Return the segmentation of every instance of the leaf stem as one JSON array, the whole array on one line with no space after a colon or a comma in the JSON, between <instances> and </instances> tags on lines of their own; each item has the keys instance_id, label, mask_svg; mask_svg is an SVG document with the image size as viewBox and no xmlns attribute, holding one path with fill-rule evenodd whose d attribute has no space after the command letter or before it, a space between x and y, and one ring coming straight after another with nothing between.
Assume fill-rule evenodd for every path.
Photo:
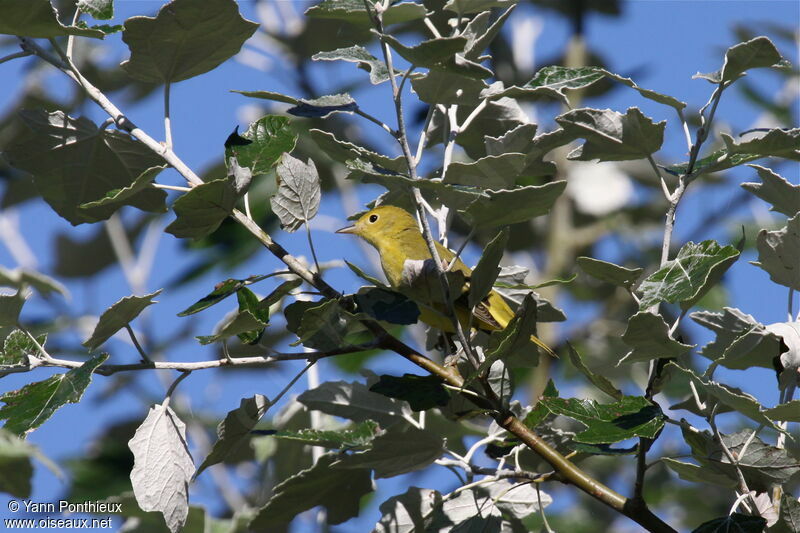
<instances>
[{"instance_id":1,"label":"leaf stem","mask_svg":"<svg viewBox=\"0 0 800 533\"><path fill-rule=\"evenodd\" d=\"M140 344L130 324L126 324L125 327L134 345L138 351L142 359L142 363L148 363L152 361L146 353Z\"/></svg>"}]
</instances>

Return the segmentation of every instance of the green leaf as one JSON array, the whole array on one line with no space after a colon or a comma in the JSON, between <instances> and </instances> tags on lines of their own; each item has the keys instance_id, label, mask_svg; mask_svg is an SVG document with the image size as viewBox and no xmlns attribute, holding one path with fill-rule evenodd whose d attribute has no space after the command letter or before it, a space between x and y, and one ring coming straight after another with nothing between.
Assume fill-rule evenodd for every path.
<instances>
[{"instance_id":1,"label":"green leaf","mask_svg":"<svg viewBox=\"0 0 800 533\"><path fill-rule=\"evenodd\" d=\"M624 396L621 400L612 404L600 404L592 400L552 398L543 398L539 401L552 413L569 417L585 425L587 429L575 436L575 441L591 444L609 444L637 437L653 439L657 436L664 424L664 418L660 408L643 397Z\"/></svg>"},{"instance_id":2,"label":"green leaf","mask_svg":"<svg viewBox=\"0 0 800 533\"><path fill-rule=\"evenodd\" d=\"M160 9L156 17L135 16L126 20L122 38L131 51L131 58L122 62L121 66L132 78L149 83L171 83L185 80L212 70L237 53L246 40L257 30L259 24L243 19L234 0L206 0L200 3L193 0L172 0Z\"/></svg>"},{"instance_id":3,"label":"green leaf","mask_svg":"<svg viewBox=\"0 0 800 533\"><path fill-rule=\"evenodd\" d=\"M787 221L787 225L779 230L773 231L761 230L757 236L756 245L759 254L757 262L750 262L768 273L772 281L795 290L800 290L800 211Z\"/></svg>"},{"instance_id":4,"label":"green leaf","mask_svg":"<svg viewBox=\"0 0 800 533\"><path fill-rule=\"evenodd\" d=\"M559 398L559 392L552 379L549 379L547 385L543 391L542 395L534 405L530 412L523 418L523 422L529 429L536 429L541 422L551 414L548 408L540 401L544 398Z\"/></svg>"},{"instance_id":5,"label":"green leaf","mask_svg":"<svg viewBox=\"0 0 800 533\"><path fill-rule=\"evenodd\" d=\"M386 34L380 36L382 40L389 44L398 54L412 64L419 67L436 68L443 62L464 51L467 43L467 39L461 36L451 37L442 37L426 40L416 45L410 47L403 44L391 35Z\"/></svg>"},{"instance_id":6,"label":"green leaf","mask_svg":"<svg viewBox=\"0 0 800 533\"><path fill-rule=\"evenodd\" d=\"M326 454L321 456L311 468L304 470L282 482L273 489L273 495L265 505L261 507L249 525L250 530L263 531L276 526L287 525L297 514L320 505L326 509L326 521L330 524L338 524L358 515L360 498L372 491L372 481L369 469L339 469L332 466L337 459L337 454Z\"/></svg>"},{"instance_id":7,"label":"green leaf","mask_svg":"<svg viewBox=\"0 0 800 533\"><path fill-rule=\"evenodd\" d=\"M237 297L240 313L248 312L259 321L265 324L269 323L270 314L269 306L262 305L257 296L249 289L245 287L237 290ZM261 327L249 331L238 333L237 336L243 343L250 344L255 344L260 340L265 328Z\"/></svg>"},{"instance_id":8,"label":"green leaf","mask_svg":"<svg viewBox=\"0 0 800 533\"><path fill-rule=\"evenodd\" d=\"M572 365L588 379L593 384L600 390L616 400L621 400L624 396L622 392L618 389L604 376L594 372L587 367L583 361L580 355L571 344L567 343L569 350L569 359Z\"/></svg>"},{"instance_id":9,"label":"green leaf","mask_svg":"<svg viewBox=\"0 0 800 533\"><path fill-rule=\"evenodd\" d=\"M479 61L483 53L500 32L507 19L514 10L517 4L512 4L498 17L492 21L492 25L487 28L488 23L492 15L490 11L483 11L473 18L467 25L462 34L469 39L464 55L465 58L472 61Z\"/></svg>"},{"instance_id":10,"label":"green leaf","mask_svg":"<svg viewBox=\"0 0 800 533\"><path fill-rule=\"evenodd\" d=\"M217 284L212 292L205 296L177 315L182 317L197 313L212 306L238 291L241 288L264 279L268 276L251 276L245 279L227 279Z\"/></svg>"},{"instance_id":11,"label":"green leaf","mask_svg":"<svg viewBox=\"0 0 800 533\"><path fill-rule=\"evenodd\" d=\"M344 48L340 48L335 50L319 52L312 56L312 60L319 61L333 61L340 60L348 62L356 63L358 67L369 72L369 77L372 84L376 85L389 80L389 71L384 61L377 58L370 53L363 47L357 45ZM396 70L394 74L402 76L402 72Z\"/></svg>"},{"instance_id":12,"label":"green leaf","mask_svg":"<svg viewBox=\"0 0 800 533\"><path fill-rule=\"evenodd\" d=\"M496 291L502 295L506 301L512 302L512 308L519 307L529 293L535 299L537 306L537 321L541 323L546 322L558 322L567 320L564 313L538 294L530 289L533 285L528 285L525 281L528 274L528 269L517 265L509 267L501 267L501 272L497 279L494 286Z\"/></svg>"},{"instance_id":13,"label":"green leaf","mask_svg":"<svg viewBox=\"0 0 800 533\"><path fill-rule=\"evenodd\" d=\"M56 280L40 272L23 268L18 268L10 270L0 266L0 285L14 287L20 289L24 287L29 286L38 291L43 297L50 297L54 293L58 293L67 298L69 297L69 292L66 287Z\"/></svg>"},{"instance_id":14,"label":"green leaf","mask_svg":"<svg viewBox=\"0 0 800 533\"><path fill-rule=\"evenodd\" d=\"M358 105L348 93L340 94L328 95L313 99L302 99L293 107L286 111L295 116L310 118L324 118L335 112L345 112L352 113L358 109Z\"/></svg>"},{"instance_id":15,"label":"green leaf","mask_svg":"<svg viewBox=\"0 0 800 533\"><path fill-rule=\"evenodd\" d=\"M692 175L695 177L701 174L716 172L724 170L748 163L764 157L756 154L730 154L725 148L714 152L708 156L697 160L693 168ZM677 176L685 175L688 171L688 162L662 167L667 173Z\"/></svg>"},{"instance_id":16,"label":"green leaf","mask_svg":"<svg viewBox=\"0 0 800 533\"><path fill-rule=\"evenodd\" d=\"M719 281L727 270L738 258L740 253L735 247L728 245L721 247L715 240L707 240L699 243L687 242L680 250L675 258L667 262L657 271L644 280L636 290L641 294L640 308L645 309L663 301L681 304L681 308L685 310L691 307L713 286Z\"/></svg>"},{"instance_id":17,"label":"green leaf","mask_svg":"<svg viewBox=\"0 0 800 533\"><path fill-rule=\"evenodd\" d=\"M91 351L95 350L109 339L118 331L123 328L136 318L145 308L155 303L154 298L160 294L162 290L159 290L143 296L136 296L134 295L122 298L106 310L102 314L91 336L82 344Z\"/></svg>"},{"instance_id":18,"label":"green leaf","mask_svg":"<svg viewBox=\"0 0 800 533\"><path fill-rule=\"evenodd\" d=\"M484 195L477 199L467 207L464 213L473 225L485 228L516 224L548 213L558 198L565 191L566 181L554 181L541 186L528 186L507 190L487 190Z\"/></svg>"},{"instance_id":19,"label":"green leaf","mask_svg":"<svg viewBox=\"0 0 800 533\"><path fill-rule=\"evenodd\" d=\"M663 137L666 121L655 123L649 118L643 115L638 108L633 107L628 109L625 115L608 109L602 110L587 108L576 109L556 117L556 122L569 134L585 139L585 143L570 153L567 159L586 161L592 160L607 161L621 161L642 159L659 150L663 142Z\"/></svg>"},{"instance_id":20,"label":"green leaf","mask_svg":"<svg viewBox=\"0 0 800 533\"><path fill-rule=\"evenodd\" d=\"M444 183L489 189L500 189L513 188L516 184L518 178L522 177L522 173L526 166L526 156L521 153L505 153L501 155L490 155L469 163L453 162L448 166L446 175L443 181Z\"/></svg>"},{"instance_id":21,"label":"green leaf","mask_svg":"<svg viewBox=\"0 0 800 533\"><path fill-rule=\"evenodd\" d=\"M29 360L27 356L32 355L38 357L42 355L39 350L39 348L26 333L15 328L5 339L2 351L0 351L0 365L5 366L27 365ZM39 346L44 347L47 339L47 335L43 334L36 337Z\"/></svg>"},{"instance_id":22,"label":"green leaf","mask_svg":"<svg viewBox=\"0 0 800 533\"><path fill-rule=\"evenodd\" d=\"M33 476L32 458L37 459L41 462L60 478L64 476L59 468L46 457L33 445L9 431L0 428L0 492L4 492L19 498L29 498L31 494L31 480Z\"/></svg>"},{"instance_id":23,"label":"green leaf","mask_svg":"<svg viewBox=\"0 0 800 533\"><path fill-rule=\"evenodd\" d=\"M228 412L225 418L217 427L217 439L208 455L198 468L194 476L196 478L208 467L221 462L249 442L250 433L272 404L267 397L257 394L252 397L242 399L239 407Z\"/></svg>"},{"instance_id":24,"label":"green leaf","mask_svg":"<svg viewBox=\"0 0 800 533\"><path fill-rule=\"evenodd\" d=\"M376 278L370 275L365 273L362 269L346 260L345 261L346 265L359 277L368 282L378 287L383 288L388 288L388 286Z\"/></svg>"},{"instance_id":25,"label":"green leaf","mask_svg":"<svg viewBox=\"0 0 800 533\"><path fill-rule=\"evenodd\" d=\"M489 86L482 80L450 72L439 70L430 70L425 75L412 78L411 83L420 100L429 104L458 105L470 105L479 99L481 92Z\"/></svg>"},{"instance_id":26,"label":"green leaf","mask_svg":"<svg viewBox=\"0 0 800 533\"><path fill-rule=\"evenodd\" d=\"M297 430L280 430L270 435L275 438L295 442L301 442L308 445L336 449L363 449L369 446L379 431L379 426L375 421L365 420L346 429L330 430L303 429Z\"/></svg>"},{"instance_id":27,"label":"green leaf","mask_svg":"<svg viewBox=\"0 0 800 533\"><path fill-rule=\"evenodd\" d=\"M407 172L407 166L405 159L401 156L393 159L348 142L339 140L331 133L315 129L308 130L312 138L323 151L331 158L342 163L346 163L352 160L359 159L363 159L386 170L394 172Z\"/></svg>"},{"instance_id":28,"label":"green leaf","mask_svg":"<svg viewBox=\"0 0 800 533\"><path fill-rule=\"evenodd\" d=\"M595 67L594 67L598 72L602 72L606 77L623 84L639 92L641 96L650 100L672 107L680 112L688 105L686 103L678 100L671 96L662 94L651 90L645 89L639 86L629 78L625 78L609 71Z\"/></svg>"},{"instance_id":29,"label":"green leaf","mask_svg":"<svg viewBox=\"0 0 800 533\"><path fill-rule=\"evenodd\" d=\"M492 99L507 97L520 99L531 98L536 98L541 96L558 99L566 105L571 105L564 91L568 90L579 90L590 86L603 78L604 74L593 67L585 67L573 68L553 65L545 67L539 70L530 81L521 86L512 86L497 92L492 91L484 94Z\"/></svg>"},{"instance_id":30,"label":"green leaf","mask_svg":"<svg viewBox=\"0 0 800 533\"><path fill-rule=\"evenodd\" d=\"M3 0L0 6L3 15L0 19L0 34L6 34L34 38L49 38L67 35L71 35L103 39L104 35L102 31L72 26L63 26L58 19L58 13L49 0Z\"/></svg>"},{"instance_id":31,"label":"green leaf","mask_svg":"<svg viewBox=\"0 0 800 533\"><path fill-rule=\"evenodd\" d=\"M295 333L300 338L293 345L301 344L305 347L323 351L341 348L350 344L347 339L349 334L359 331L363 331L363 327L352 314L342 309L336 300L326 300L317 302L300 301L287 306L284 312L287 322L287 329Z\"/></svg>"},{"instance_id":32,"label":"green leaf","mask_svg":"<svg viewBox=\"0 0 800 533\"><path fill-rule=\"evenodd\" d=\"M367 14L363 0L324 0L306 10L305 15L310 18L322 18L343 20L355 25L364 25L373 26L373 22ZM424 18L427 12L424 5L414 2L399 2L391 5L383 12L383 24L389 25L412 21ZM372 13L374 16L374 9L370 9Z\"/></svg>"},{"instance_id":33,"label":"green leaf","mask_svg":"<svg viewBox=\"0 0 800 533\"><path fill-rule=\"evenodd\" d=\"M252 338L252 332L256 331L261 332L267 325L267 323L259 319L250 311L241 311L231 320L215 334L207 336L200 336L196 337L202 345L206 345L235 336L240 336L247 334L245 338ZM255 334L256 343L261 334Z\"/></svg>"},{"instance_id":34,"label":"green leaf","mask_svg":"<svg viewBox=\"0 0 800 533\"><path fill-rule=\"evenodd\" d=\"M382 503L379 508L382 516L376 525L373 533L407 533L422 532L427 531L432 517L441 516L442 496L438 491L411 486L405 493L391 497Z\"/></svg>"},{"instance_id":35,"label":"green leaf","mask_svg":"<svg viewBox=\"0 0 800 533\"><path fill-rule=\"evenodd\" d=\"M744 75L747 70L754 68L761 68L775 66L781 61L782 57L771 41L767 37L761 36L745 42L740 43L729 48L726 52L722 69L708 74L697 73L692 77L705 79L716 84L724 82L729 83Z\"/></svg>"},{"instance_id":36,"label":"green leaf","mask_svg":"<svg viewBox=\"0 0 800 533\"><path fill-rule=\"evenodd\" d=\"M537 309L535 301L531 295L527 295L515 316L504 329L492 332L490 338L484 361L482 361L475 375L480 375L492 366L494 362L500 360L504 361L516 355L518 360L517 364L523 362L528 366L537 366L539 355L538 350L531 340L531 336L535 334L536 329Z\"/></svg>"},{"instance_id":37,"label":"green leaf","mask_svg":"<svg viewBox=\"0 0 800 533\"><path fill-rule=\"evenodd\" d=\"M239 165L249 168L254 175L264 174L270 171L275 163L279 160L282 154L293 150L297 141L297 135L291 131L289 118L275 115L267 115L250 124L247 131L242 134L239 138L251 142L241 144L237 143L229 146L226 142L225 153L227 162L231 156L235 157Z\"/></svg>"},{"instance_id":38,"label":"green leaf","mask_svg":"<svg viewBox=\"0 0 800 533\"><path fill-rule=\"evenodd\" d=\"M310 158L306 164L284 152L276 169L278 185L277 193L270 200L272 210L280 219L282 228L289 232L294 232L302 225L307 223L316 216L319 207L321 196L320 180L314 163Z\"/></svg>"},{"instance_id":39,"label":"green leaf","mask_svg":"<svg viewBox=\"0 0 800 533\"><path fill-rule=\"evenodd\" d=\"M54 414L56 410L67 403L78 403L82 397L91 380L92 373L108 358L108 354L100 354L89 359L79 367L72 369L65 373L57 374L45 380L29 384L16 391L8 392L0 396L0 400L6 404L0 409L0 420L5 420L4 428L17 435L27 434L40 426Z\"/></svg>"},{"instance_id":40,"label":"green leaf","mask_svg":"<svg viewBox=\"0 0 800 533\"><path fill-rule=\"evenodd\" d=\"M640 311L630 318L625 332L622 337L623 342L632 348L631 353L624 358L621 362L629 363L650 361L659 358L673 358L685 353L694 346L681 343L672 338L669 331L669 326L661 316L651 311Z\"/></svg>"},{"instance_id":41,"label":"green leaf","mask_svg":"<svg viewBox=\"0 0 800 533\"><path fill-rule=\"evenodd\" d=\"M784 491L781 495L779 516L778 522L769 529L769 533L792 533L800 530L800 502L790 494Z\"/></svg>"},{"instance_id":42,"label":"green leaf","mask_svg":"<svg viewBox=\"0 0 800 533\"><path fill-rule=\"evenodd\" d=\"M78 0L76 7L82 12L87 13L97 20L109 20L114 17L113 0Z\"/></svg>"},{"instance_id":43,"label":"green leaf","mask_svg":"<svg viewBox=\"0 0 800 533\"><path fill-rule=\"evenodd\" d=\"M756 170L762 183L756 183L752 182L742 183L741 187L770 204L771 206L770 210L778 212L790 217L794 216L800 209L800 185L794 185L790 183L784 178L766 167L752 164L748 166Z\"/></svg>"},{"instance_id":44,"label":"green leaf","mask_svg":"<svg viewBox=\"0 0 800 533\"><path fill-rule=\"evenodd\" d=\"M298 396L297 400L309 409L314 410L360 422L367 420L376 420L384 429L403 419L404 414L410 413L406 404L371 391L363 384L356 382L349 383L342 381L326 382L314 389L307 390Z\"/></svg>"},{"instance_id":45,"label":"green leaf","mask_svg":"<svg viewBox=\"0 0 800 533\"><path fill-rule=\"evenodd\" d=\"M800 161L800 128L788 129L776 129L769 130L765 135L737 143L731 136L724 133L720 134L728 152L732 156L760 158L769 156L785 158L791 160Z\"/></svg>"},{"instance_id":46,"label":"green leaf","mask_svg":"<svg viewBox=\"0 0 800 533\"><path fill-rule=\"evenodd\" d=\"M699 466L691 463L679 461L668 457L663 457L659 460L662 462L679 476L682 480L694 483L704 483L726 488L733 489L737 486L737 481L726 475L718 472L707 466Z\"/></svg>"},{"instance_id":47,"label":"green leaf","mask_svg":"<svg viewBox=\"0 0 800 533\"><path fill-rule=\"evenodd\" d=\"M59 111L49 114L42 110L20 112L20 117L30 130L23 138L8 147L5 155L12 165L33 175L34 184L41 195L56 212L74 225L108 219L122 205L130 205L149 212L164 212L166 192L147 186L157 172L154 168L163 165L163 159L140 142L125 134L98 128L93 122L85 118L74 119ZM102 199L97 207L88 208L84 205Z\"/></svg>"},{"instance_id":48,"label":"green leaf","mask_svg":"<svg viewBox=\"0 0 800 533\"><path fill-rule=\"evenodd\" d=\"M752 396L746 393L734 390L730 387L714 381L708 381L696 375L693 371L684 368L673 362L669 362L664 371L673 372L686 378L692 382L698 392L703 392L714 398L720 403L725 405L758 423L780 431L773 421L766 416L760 403Z\"/></svg>"},{"instance_id":49,"label":"green leaf","mask_svg":"<svg viewBox=\"0 0 800 533\"><path fill-rule=\"evenodd\" d=\"M643 271L642 268L629 269L612 263L588 257L582 256L576 259L578 266L587 274L597 279L628 289L635 283Z\"/></svg>"},{"instance_id":50,"label":"green leaf","mask_svg":"<svg viewBox=\"0 0 800 533\"><path fill-rule=\"evenodd\" d=\"M404 374L401 378L389 375L381 375L378 382L372 385L368 390L390 398L407 401L413 411L424 411L436 407L443 407L450 401L450 393L443 387L441 379L435 376L420 376L412 374Z\"/></svg>"},{"instance_id":51,"label":"green leaf","mask_svg":"<svg viewBox=\"0 0 800 533\"><path fill-rule=\"evenodd\" d=\"M0 327L13 327L17 326L22 308L28 295L26 290L20 289L14 294L0 294Z\"/></svg>"},{"instance_id":52,"label":"green leaf","mask_svg":"<svg viewBox=\"0 0 800 533\"><path fill-rule=\"evenodd\" d=\"M364 312L374 319L391 323L404 325L417 323L420 313L419 307L411 300L399 292L378 287L362 287L354 297L358 310Z\"/></svg>"},{"instance_id":53,"label":"green leaf","mask_svg":"<svg viewBox=\"0 0 800 533\"><path fill-rule=\"evenodd\" d=\"M234 208L240 197L229 178L221 178L195 187L181 196L174 202L173 207L177 218L164 230L178 238L189 238L198 239L214 232Z\"/></svg>"},{"instance_id":54,"label":"green leaf","mask_svg":"<svg viewBox=\"0 0 800 533\"><path fill-rule=\"evenodd\" d=\"M776 407L765 409L764 414L772 420L794 422L800 422L800 400L792 400L788 402L774 406Z\"/></svg>"},{"instance_id":55,"label":"green leaf","mask_svg":"<svg viewBox=\"0 0 800 533\"><path fill-rule=\"evenodd\" d=\"M354 469L370 468L374 471L376 479L387 478L422 469L430 465L444 453L444 439L432 432L410 427L406 428L396 425L374 439L366 451L356 453L344 456L335 464L333 468Z\"/></svg>"},{"instance_id":56,"label":"green leaf","mask_svg":"<svg viewBox=\"0 0 800 533\"><path fill-rule=\"evenodd\" d=\"M773 358L781 351L780 340L777 336L771 333L751 316L744 313L737 309L725 307L722 313L704 312L694 312L689 316L697 323L715 332L717 338L707 344L700 350L700 354L728 368L743 370L756 366L773 369Z\"/></svg>"},{"instance_id":57,"label":"green leaf","mask_svg":"<svg viewBox=\"0 0 800 533\"><path fill-rule=\"evenodd\" d=\"M488 244L485 248L483 253L470 278L470 285L468 299L468 304L471 309L484 300L484 299L490 292L500 272L499 264L503 256L503 253L509 237L509 229L504 227Z\"/></svg>"}]
</instances>

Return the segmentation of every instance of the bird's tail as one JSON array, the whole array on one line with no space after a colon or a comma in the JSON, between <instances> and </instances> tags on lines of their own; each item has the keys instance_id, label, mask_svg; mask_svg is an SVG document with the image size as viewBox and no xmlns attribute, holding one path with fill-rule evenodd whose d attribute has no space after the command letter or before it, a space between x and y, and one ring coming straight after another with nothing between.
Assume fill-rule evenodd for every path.
<instances>
[{"instance_id":1,"label":"bird's tail","mask_svg":"<svg viewBox=\"0 0 800 533\"><path fill-rule=\"evenodd\" d=\"M558 358L558 355L543 341L536 336L531 334L530 340L549 355L554 358Z\"/></svg>"}]
</instances>

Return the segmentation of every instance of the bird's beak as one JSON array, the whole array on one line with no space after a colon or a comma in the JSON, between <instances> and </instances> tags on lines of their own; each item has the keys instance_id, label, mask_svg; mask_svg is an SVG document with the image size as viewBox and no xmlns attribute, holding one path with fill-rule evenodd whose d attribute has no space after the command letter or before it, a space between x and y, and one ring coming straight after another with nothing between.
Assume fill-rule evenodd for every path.
<instances>
[{"instance_id":1,"label":"bird's beak","mask_svg":"<svg viewBox=\"0 0 800 533\"><path fill-rule=\"evenodd\" d=\"M355 224L350 226L344 227L337 230L334 232L337 233L356 234L357 232Z\"/></svg>"}]
</instances>

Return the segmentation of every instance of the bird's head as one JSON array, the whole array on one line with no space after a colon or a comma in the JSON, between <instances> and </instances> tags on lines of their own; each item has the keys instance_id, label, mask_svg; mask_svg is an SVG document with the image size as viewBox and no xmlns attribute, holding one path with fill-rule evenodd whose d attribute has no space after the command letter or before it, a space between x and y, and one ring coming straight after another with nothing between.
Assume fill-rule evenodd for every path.
<instances>
[{"instance_id":1,"label":"bird's head","mask_svg":"<svg viewBox=\"0 0 800 533\"><path fill-rule=\"evenodd\" d=\"M414 217L406 211L398 207L386 205L377 207L369 211L360 217L354 225L339 229L335 233L347 233L357 235L379 249L384 243L394 241L402 234L410 230L419 233L418 225Z\"/></svg>"}]
</instances>

